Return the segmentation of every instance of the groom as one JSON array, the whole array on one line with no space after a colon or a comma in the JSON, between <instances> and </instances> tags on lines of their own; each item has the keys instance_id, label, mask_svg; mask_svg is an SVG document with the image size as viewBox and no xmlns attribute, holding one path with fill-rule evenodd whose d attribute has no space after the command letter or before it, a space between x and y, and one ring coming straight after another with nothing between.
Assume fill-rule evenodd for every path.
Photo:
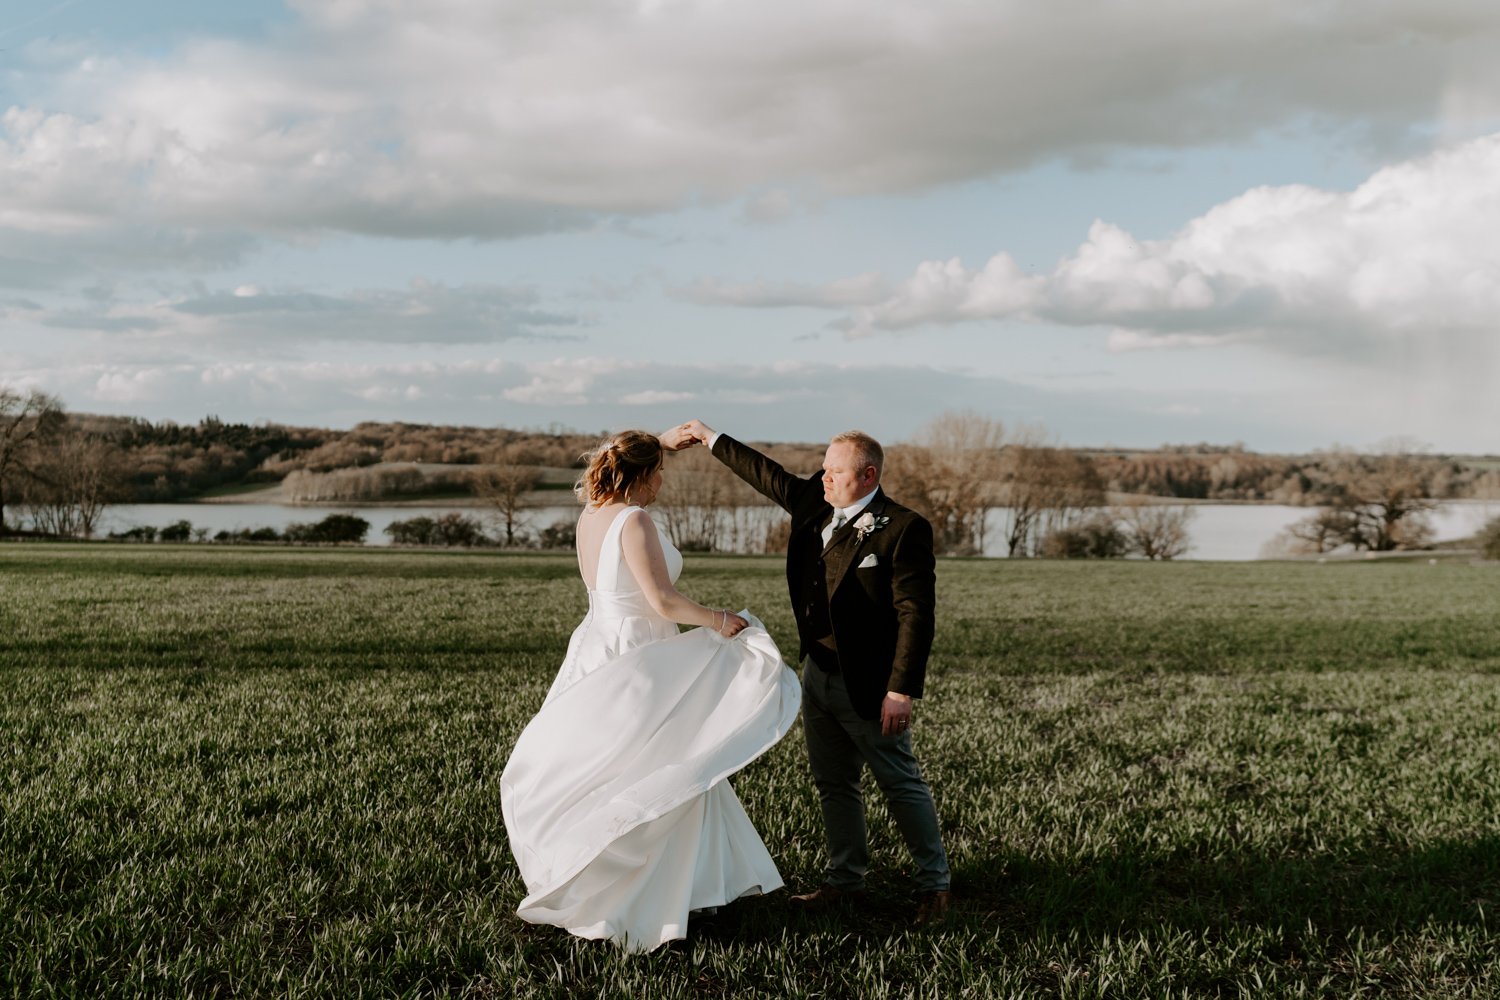
<instances>
[{"instance_id":1,"label":"groom","mask_svg":"<svg viewBox=\"0 0 1500 1000\"><path fill-rule=\"evenodd\" d=\"M926 663L934 633L934 563L932 527L923 517L889 499L879 488L884 451L872 437L852 430L833 437L819 473L802 480L748 446L693 419L662 434L663 445L676 451L700 442L742 479L792 514L786 573L800 640L803 673L803 721L811 771L821 799L829 853L824 884L812 893L791 897L793 905L813 911L863 899L868 853L860 775L868 765L907 844L916 867L919 925L941 922L950 908L949 871L932 796L913 754L910 733L913 700L922 696Z\"/></svg>"}]
</instances>

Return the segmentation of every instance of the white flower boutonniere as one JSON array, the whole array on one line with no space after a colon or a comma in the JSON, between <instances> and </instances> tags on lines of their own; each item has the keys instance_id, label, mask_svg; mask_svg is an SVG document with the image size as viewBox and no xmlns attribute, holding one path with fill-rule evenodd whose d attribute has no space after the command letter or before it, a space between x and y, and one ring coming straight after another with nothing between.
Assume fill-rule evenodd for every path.
<instances>
[{"instance_id":1,"label":"white flower boutonniere","mask_svg":"<svg viewBox=\"0 0 1500 1000\"><path fill-rule=\"evenodd\" d=\"M859 543L871 534L883 528L889 523L890 518L886 516L875 517L871 512L864 512L853 523Z\"/></svg>"}]
</instances>

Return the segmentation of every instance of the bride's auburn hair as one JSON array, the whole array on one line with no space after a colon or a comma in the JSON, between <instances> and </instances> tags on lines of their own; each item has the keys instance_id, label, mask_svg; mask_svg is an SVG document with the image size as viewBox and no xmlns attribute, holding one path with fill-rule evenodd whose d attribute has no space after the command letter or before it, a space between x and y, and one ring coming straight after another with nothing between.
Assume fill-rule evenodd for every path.
<instances>
[{"instance_id":1,"label":"bride's auburn hair","mask_svg":"<svg viewBox=\"0 0 1500 1000\"><path fill-rule=\"evenodd\" d=\"M598 505L626 499L632 487L652 474L663 462L664 452L658 437L653 433L637 430L626 430L618 433L584 456L586 468L574 488L580 503Z\"/></svg>"}]
</instances>

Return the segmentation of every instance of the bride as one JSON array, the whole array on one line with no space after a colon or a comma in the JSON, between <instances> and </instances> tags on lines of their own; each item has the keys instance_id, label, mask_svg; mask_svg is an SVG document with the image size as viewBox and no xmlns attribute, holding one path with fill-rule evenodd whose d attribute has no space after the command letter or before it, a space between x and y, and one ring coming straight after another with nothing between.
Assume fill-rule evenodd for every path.
<instances>
[{"instance_id":1,"label":"bride","mask_svg":"<svg viewBox=\"0 0 1500 1000\"><path fill-rule=\"evenodd\" d=\"M585 506L577 527L577 557L590 605L541 708L520 736L501 778L502 809L510 844L528 892L517 913L528 922L553 924L583 938L608 938L639 952L685 936L689 913L783 886L778 870L726 778L775 744L789 730L800 706L800 686L765 629L751 617L694 603L674 589L683 559L645 511L661 488L663 449L656 435L626 430L594 451L577 489ZM679 634L678 623L701 627Z\"/></svg>"}]
</instances>

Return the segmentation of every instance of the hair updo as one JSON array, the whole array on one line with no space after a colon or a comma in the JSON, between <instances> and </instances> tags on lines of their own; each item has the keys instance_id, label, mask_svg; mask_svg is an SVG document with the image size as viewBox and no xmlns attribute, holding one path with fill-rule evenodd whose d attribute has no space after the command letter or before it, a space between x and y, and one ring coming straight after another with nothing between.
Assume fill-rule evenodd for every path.
<instances>
[{"instance_id":1,"label":"hair updo","mask_svg":"<svg viewBox=\"0 0 1500 1000\"><path fill-rule=\"evenodd\" d=\"M664 452L658 437L653 433L637 430L626 430L618 433L591 452L585 454L586 469L574 488L580 503L598 505L625 499L636 484L647 478L662 465Z\"/></svg>"}]
</instances>

